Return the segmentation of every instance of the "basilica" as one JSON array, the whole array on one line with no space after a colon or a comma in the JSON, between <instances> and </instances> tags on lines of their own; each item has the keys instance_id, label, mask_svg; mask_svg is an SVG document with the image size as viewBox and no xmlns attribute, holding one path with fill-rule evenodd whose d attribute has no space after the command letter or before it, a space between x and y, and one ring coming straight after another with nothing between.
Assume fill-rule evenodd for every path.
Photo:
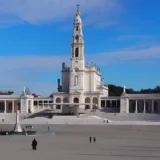
<instances>
[{"instance_id":1,"label":"basilica","mask_svg":"<svg viewBox=\"0 0 160 160\"><path fill-rule=\"evenodd\" d=\"M68 66L64 63L62 63L62 69L61 71L62 75L61 79L58 79L58 90L49 97L42 97L34 95L27 95L25 87L22 95L16 95L12 92L0 92L0 113L14 113L18 107L21 113L36 113L45 110L51 110L54 112L64 114L73 114L91 112L95 110L105 110L105 112L128 113L155 113L160 112L160 94L126 94L126 87L120 97L108 97L108 87L104 84L104 80L99 69L93 61L90 65L85 65L85 56L84 47L85 45L83 37L82 19L79 11L77 10L74 22L71 49L70 60L70 66Z\"/></svg>"}]
</instances>

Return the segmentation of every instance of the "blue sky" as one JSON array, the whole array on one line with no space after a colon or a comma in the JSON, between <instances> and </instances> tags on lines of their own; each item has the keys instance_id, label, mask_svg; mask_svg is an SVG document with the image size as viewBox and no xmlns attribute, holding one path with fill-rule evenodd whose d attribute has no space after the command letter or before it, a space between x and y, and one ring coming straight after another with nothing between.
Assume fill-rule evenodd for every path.
<instances>
[{"instance_id":1,"label":"blue sky","mask_svg":"<svg viewBox=\"0 0 160 160\"><path fill-rule=\"evenodd\" d=\"M23 86L29 87L32 92L46 96L57 90L57 78L61 77L61 65L63 61L69 64L69 60L71 52L71 41L73 30L73 23L75 16L76 6L77 2L81 5L80 9L83 22L83 29L85 44L85 50L86 62L94 61L101 69L102 75L105 79L105 84L125 85L129 88L137 89L146 88L152 88L160 84L160 23L159 18L160 12L159 8L160 4L160 0L79 0L0 0L0 72L1 76L0 81L0 90L13 90L17 93L21 93Z\"/></svg>"}]
</instances>

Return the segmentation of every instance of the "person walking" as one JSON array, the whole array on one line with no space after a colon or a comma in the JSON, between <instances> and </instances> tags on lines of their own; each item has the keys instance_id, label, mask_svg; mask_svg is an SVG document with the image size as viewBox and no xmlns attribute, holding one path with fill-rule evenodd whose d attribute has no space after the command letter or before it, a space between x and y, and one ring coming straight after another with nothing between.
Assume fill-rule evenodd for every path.
<instances>
[{"instance_id":1,"label":"person walking","mask_svg":"<svg viewBox=\"0 0 160 160\"><path fill-rule=\"evenodd\" d=\"M94 143L96 143L96 137L93 138Z\"/></svg>"},{"instance_id":2,"label":"person walking","mask_svg":"<svg viewBox=\"0 0 160 160\"><path fill-rule=\"evenodd\" d=\"M37 150L37 146L38 144L35 138L32 142L32 148L33 150Z\"/></svg>"},{"instance_id":3,"label":"person walking","mask_svg":"<svg viewBox=\"0 0 160 160\"><path fill-rule=\"evenodd\" d=\"M92 137L89 137L90 144L92 141Z\"/></svg>"}]
</instances>

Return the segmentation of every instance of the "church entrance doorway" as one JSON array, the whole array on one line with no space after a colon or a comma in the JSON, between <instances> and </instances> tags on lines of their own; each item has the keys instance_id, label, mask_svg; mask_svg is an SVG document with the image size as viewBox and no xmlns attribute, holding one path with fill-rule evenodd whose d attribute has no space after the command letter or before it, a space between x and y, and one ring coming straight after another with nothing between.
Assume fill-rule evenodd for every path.
<instances>
[{"instance_id":1,"label":"church entrance doorway","mask_svg":"<svg viewBox=\"0 0 160 160\"><path fill-rule=\"evenodd\" d=\"M90 98L88 97L86 98L85 99L85 103L90 103ZM85 105L85 110L86 110L90 109L90 105Z\"/></svg>"},{"instance_id":2,"label":"church entrance doorway","mask_svg":"<svg viewBox=\"0 0 160 160\"><path fill-rule=\"evenodd\" d=\"M93 99L93 105L94 103L93 108L93 110L95 113L98 105L98 99L99 98L95 97Z\"/></svg>"},{"instance_id":3,"label":"church entrance doorway","mask_svg":"<svg viewBox=\"0 0 160 160\"><path fill-rule=\"evenodd\" d=\"M79 109L79 105L77 105L79 102L79 98L75 97L73 100L74 105L75 104L72 108L72 112L76 115L78 115Z\"/></svg>"}]
</instances>

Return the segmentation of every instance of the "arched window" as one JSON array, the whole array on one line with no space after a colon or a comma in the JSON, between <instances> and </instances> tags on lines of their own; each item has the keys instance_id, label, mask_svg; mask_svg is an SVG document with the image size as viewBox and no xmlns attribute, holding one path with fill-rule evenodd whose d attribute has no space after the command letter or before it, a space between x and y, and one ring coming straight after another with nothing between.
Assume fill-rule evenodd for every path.
<instances>
[{"instance_id":1,"label":"arched window","mask_svg":"<svg viewBox=\"0 0 160 160\"><path fill-rule=\"evenodd\" d=\"M93 99L93 109L96 109L98 106L98 99L99 98L95 97Z\"/></svg>"},{"instance_id":2,"label":"arched window","mask_svg":"<svg viewBox=\"0 0 160 160\"><path fill-rule=\"evenodd\" d=\"M76 28L76 31L80 30L79 29L78 25Z\"/></svg>"},{"instance_id":3,"label":"arched window","mask_svg":"<svg viewBox=\"0 0 160 160\"><path fill-rule=\"evenodd\" d=\"M61 99L59 98L57 98L56 101L56 103L61 103ZM61 105L56 105L56 109L61 109Z\"/></svg>"},{"instance_id":4,"label":"arched window","mask_svg":"<svg viewBox=\"0 0 160 160\"><path fill-rule=\"evenodd\" d=\"M75 72L78 72L80 70L77 68L75 68Z\"/></svg>"},{"instance_id":5,"label":"arched window","mask_svg":"<svg viewBox=\"0 0 160 160\"><path fill-rule=\"evenodd\" d=\"M90 98L88 97L86 98L85 99L85 103L90 103ZM88 109L90 109L90 105L88 104L86 105L85 106L86 111Z\"/></svg>"},{"instance_id":6,"label":"arched window","mask_svg":"<svg viewBox=\"0 0 160 160\"><path fill-rule=\"evenodd\" d=\"M75 51L75 57L79 57L79 48L76 48Z\"/></svg>"},{"instance_id":7,"label":"arched window","mask_svg":"<svg viewBox=\"0 0 160 160\"><path fill-rule=\"evenodd\" d=\"M73 100L74 103L79 103L79 100L76 96Z\"/></svg>"}]
</instances>

